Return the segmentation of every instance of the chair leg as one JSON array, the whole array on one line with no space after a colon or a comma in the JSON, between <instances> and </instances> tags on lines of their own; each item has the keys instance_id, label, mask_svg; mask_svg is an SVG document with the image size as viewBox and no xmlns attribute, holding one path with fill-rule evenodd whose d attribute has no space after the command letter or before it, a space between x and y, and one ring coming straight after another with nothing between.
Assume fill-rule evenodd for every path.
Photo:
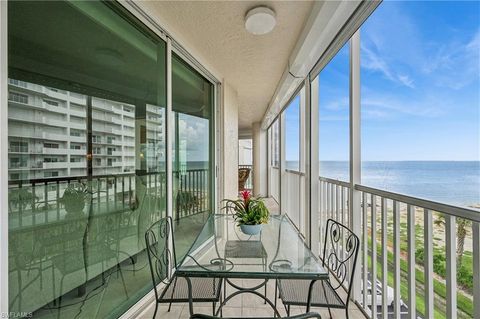
<instances>
[{"instance_id":1,"label":"chair leg","mask_svg":"<svg viewBox=\"0 0 480 319\"><path fill-rule=\"evenodd\" d=\"M215 314L215 302L212 302L212 316L216 315Z\"/></svg>"},{"instance_id":2,"label":"chair leg","mask_svg":"<svg viewBox=\"0 0 480 319\"><path fill-rule=\"evenodd\" d=\"M287 316L290 316L290 305L288 305L287 308Z\"/></svg>"},{"instance_id":3,"label":"chair leg","mask_svg":"<svg viewBox=\"0 0 480 319\"><path fill-rule=\"evenodd\" d=\"M330 314L330 319L334 318L332 316L331 310L328 306L329 316Z\"/></svg>"},{"instance_id":4,"label":"chair leg","mask_svg":"<svg viewBox=\"0 0 480 319\"><path fill-rule=\"evenodd\" d=\"M156 302L155 307L155 309L153 315L153 319L155 319L158 308L158 302Z\"/></svg>"},{"instance_id":5,"label":"chair leg","mask_svg":"<svg viewBox=\"0 0 480 319\"><path fill-rule=\"evenodd\" d=\"M345 311L346 311L346 319L350 319L349 318L348 306Z\"/></svg>"},{"instance_id":6,"label":"chair leg","mask_svg":"<svg viewBox=\"0 0 480 319\"><path fill-rule=\"evenodd\" d=\"M267 297L267 288L268 280L266 280L264 290L265 295L263 296ZM265 298L264 302L265 306L267 304L266 300Z\"/></svg>"}]
</instances>

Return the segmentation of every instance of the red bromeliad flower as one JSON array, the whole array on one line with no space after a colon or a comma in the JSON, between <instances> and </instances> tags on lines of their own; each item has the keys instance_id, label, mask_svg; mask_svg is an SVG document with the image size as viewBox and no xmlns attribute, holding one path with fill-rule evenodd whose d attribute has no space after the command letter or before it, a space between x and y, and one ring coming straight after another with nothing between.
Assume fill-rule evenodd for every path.
<instances>
[{"instance_id":1,"label":"red bromeliad flower","mask_svg":"<svg viewBox=\"0 0 480 319\"><path fill-rule=\"evenodd\" d=\"M241 195L244 201L244 202L248 202L249 198L250 200L251 195L250 191L246 190L245 190L241 192Z\"/></svg>"}]
</instances>

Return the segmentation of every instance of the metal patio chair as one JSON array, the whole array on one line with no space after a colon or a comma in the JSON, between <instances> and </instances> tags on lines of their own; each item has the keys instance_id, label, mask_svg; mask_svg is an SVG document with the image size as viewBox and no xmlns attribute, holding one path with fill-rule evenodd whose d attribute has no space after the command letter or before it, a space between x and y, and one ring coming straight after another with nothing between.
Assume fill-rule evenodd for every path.
<instances>
[{"instance_id":1,"label":"metal patio chair","mask_svg":"<svg viewBox=\"0 0 480 319\"><path fill-rule=\"evenodd\" d=\"M176 266L175 244L173 233L173 223L171 217L164 217L150 226L145 234L146 247L149 263L156 302L153 318L155 318L158 308L158 304L163 303L169 303L168 311L170 311L172 303L184 303L189 302L189 293L186 278L178 277L172 269ZM222 279L214 278L191 278L193 302L212 302L213 313L215 310L216 304L220 299ZM161 292L158 290L157 285L161 283L165 285Z\"/></svg>"},{"instance_id":2,"label":"metal patio chair","mask_svg":"<svg viewBox=\"0 0 480 319\"><path fill-rule=\"evenodd\" d=\"M322 266L329 270L333 280L320 280L315 282L312 290L311 303L311 307L327 307L332 318L330 308L345 309L347 318L349 317L348 312L348 307L351 291L353 278L358 255L359 243L359 238L348 228L332 219L328 219L326 227L322 262ZM310 280L277 280L279 295L283 302L288 315L289 314L291 305L302 306L307 306L307 302ZM347 296L344 301L339 294L339 289L343 289L346 284Z\"/></svg>"}]
</instances>

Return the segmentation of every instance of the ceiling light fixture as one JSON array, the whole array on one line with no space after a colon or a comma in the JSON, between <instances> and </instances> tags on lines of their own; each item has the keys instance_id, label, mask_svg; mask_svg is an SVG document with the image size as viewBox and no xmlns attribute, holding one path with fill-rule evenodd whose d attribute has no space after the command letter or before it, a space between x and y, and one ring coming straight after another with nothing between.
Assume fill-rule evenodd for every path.
<instances>
[{"instance_id":1,"label":"ceiling light fixture","mask_svg":"<svg viewBox=\"0 0 480 319\"><path fill-rule=\"evenodd\" d=\"M252 9L248 11L245 17L245 27L248 32L255 35L261 35L266 34L273 30L276 24L275 12L269 8L264 6L260 6Z\"/></svg>"}]
</instances>

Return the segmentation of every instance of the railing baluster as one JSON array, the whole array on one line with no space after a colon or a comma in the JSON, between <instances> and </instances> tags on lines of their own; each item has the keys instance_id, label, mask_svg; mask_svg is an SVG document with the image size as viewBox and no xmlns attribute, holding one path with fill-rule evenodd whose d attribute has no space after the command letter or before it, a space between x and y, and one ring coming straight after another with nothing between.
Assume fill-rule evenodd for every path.
<instances>
[{"instance_id":1,"label":"railing baluster","mask_svg":"<svg viewBox=\"0 0 480 319\"><path fill-rule=\"evenodd\" d=\"M48 222L48 184L47 180L44 184L44 195L45 199L44 212L44 218L45 218L44 222Z\"/></svg>"},{"instance_id":2,"label":"railing baluster","mask_svg":"<svg viewBox=\"0 0 480 319\"><path fill-rule=\"evenodd\" d=\"M476 222L472 222L473 259L473 279L474 313L474 318L480 318L480 223Z\"/></svg>"},{"instance_id":3,"label":"railing baluster","mask_svg":"<svg viewBox=\"0 0 480 319\"><path fill-rule=\"evenodd\" d=\"M371 318L377 318L377 284L376 286L377 278L377 273L376 269L377 265L377 251L376 246L377 242L376 235L376 196L371 194L371 262L372 266L371 279L371 289L372 293L371 294Z\"/></svg>"},{"instance_id":4,"label":"railing baluster","mask_svg":"<svg viewBox=\"0 0 480 319\"><path fill-rule=\"evenodd\" d=\"M366 310L367 306L368 278L368 227L367 204L367 193L362 192L362 199L363 197L362 206L362 223L363 229L362 233L363 249L363 306Z\"/></svg>"},{"instance_id":5,"label":"railing baluster","mask_svg":"<svg viewBox=\"0 0 480 319\"><path fill-rule=\"evenodd\" d=\"M129 206L132 207L132 181L131 176L129 176Z\"/></svg>"},{"instance_id":6,"label":"railing baluster","mask_svg":"<svg viewBox=\"0 0 480 319\"><path fill-rule=\"evenodd\" d=\"M401 309L401 295L400 291L401 283L401 279L400 274L401 270L400 265L400 239L400 206L398 202L394 200L393 203L393 225L394 229L393 233L394 239L393 238L394 244L394 319L400 319Z\"/></svg>"},{"instance_id":7,"label":"railing baluster","mask_svg":"<svg viewBox=\"0 0 480 319\"><path fill-rule=\"evenodd\" d=\"M114 176L114 206L116 212L117 210L117 178L118 177Z\"/></svg>"},{"instance_id":8,"label":"railing baluster","mask_svg":"<svg viewBox=\"0 0 480 319\"><path fill-rule=\"evenodd\" d=\"M60 205L59 201L60 197L60 192L59 187L60 189L60 183L58 179L56 182L56 206L57 220L60 220Z\"/></svg>"},{"instance_id":9,"label":"railing baluster","mask_svg":"<svg viewBox=\"0 0 480 319\"><path fill-rule=\"evenodd\" d=\"M432 214L428 209L424 209L424 279L425 283L424 287L425 293L425 318L434 318L434 300L433 277L433 233Z\"/></svg>"},{"instance_id":10,"label":"railing baluster","mask_svg":"<svg viewBox=\"0 0 480 319\"><path fill-rule=\"evenodd\" d=\"M415 287L416 284L415 279L415 208L411 205L407 205L407 231L408 253L408 313L410 319L416 319L416 310Z\"/></svg>"},{"instance_id":11,"label":"railing baluster","mask_svg":"<svg viewBox=\"0 0 480 319\"><path fill-rule=\"evenodd\" d=\"M386 319L388 314L387 302L388 292L388 285L387 281L388 275L388 270L387 247L387 202L386 198L381 197L381 212L382 216L381 221L381 229L382 257L381 261L382 271L382 318Z\"/></svg>"},{"instance_id":12,"label":"railing baluster","mask_svg":"<svg viewBox=\"0 0 480 319\"><path fill-rule=\"evenodd\" d=\"M23 226L23 213L24 211L23 204L19 199L19 225L22 226ZM20 194L23 185L21 181L19 183L19 188Z\"/></svg>"},{"instance_id":13,"label":"railing baluster","mask_svg":"<svg viewBox=\"0 0 480 319\"><path fill-rule=\"evenodd\" d=\"M339 185L335 185L335 207L336 205L335 214L335 220L339 223L342 217L340 214L342 213L340 210L340 204L341 196L340 192L341 188Z\"/></svg>"},{"instance_id":14,"label":"railing baluster","mask_svg":"<svg viewBox=\"0 0 480 319\"><path fill-rule=\"evenodd\" d=\"M32 200L31 204L32 212L32 225L36 226L36 209L35 205L36 191L35 183L33 181L31 186L32 190Z\"/></svg>"},{"instance_id":15,"label":"railing baluster","mask_svg":"<svg viewBox=\"0 0 480 319\"><path fill-rule=\"evenodd\" d=\"M446 295L446 314L447 318L452 319L457 318L457 299L456 295L457 291L456 272L456 229L455 231L456 223L456 218L451 215L444 215L446 224L445 227L445 233L446 239L445 243L446 247L446 286L447 290Z\"/></svg>"},{"instance_id":16,"label":"railing baluster","mask_svg":"<svg viewBox=\"0 0 480 319\"><path fill-rule=\"evenodd\" d=\"M324 193L325 183L322 181L320 181L319 186L319 195L320 203L319 207L320 211L320 217L318 220L319 229L320 237L319 235L320 247L320 255L322 254L323 248L323 226L324 222L323 222L325 217L324 212L325 198ZM313 226L312 229L316 229Z\"/></svg>"},{"instance_id":17,"label":"railing baluster","mask_svg":"<svg viewBox=\"0 0 480 319\"><path fill-rule=\"evenodd\" d=\"M101 179L99 178L97 178L97 204L98 212L101 212L101 202L100 198L101 186Z\"/></svg>"},{"instance_id":18,"label":"railing baluster","mask_svg":"<svg viewBox=\"0 0 480 319\"><path fill-rule=\"evenodd\" d=\"M110 212L109 205L109 180L107 176L106 181L106 208L107 212Z\"/></svg>"},{"instance_id":19,"label":"railing baluster","mask_svg":"<svg viewBox=\"0 0 480 319\"><path fill-rule=\"evenodd\" d=\"M122 176L122 208L124 211L125 207L125 178L126 177Z\"/></svg>"}]
</instances>

